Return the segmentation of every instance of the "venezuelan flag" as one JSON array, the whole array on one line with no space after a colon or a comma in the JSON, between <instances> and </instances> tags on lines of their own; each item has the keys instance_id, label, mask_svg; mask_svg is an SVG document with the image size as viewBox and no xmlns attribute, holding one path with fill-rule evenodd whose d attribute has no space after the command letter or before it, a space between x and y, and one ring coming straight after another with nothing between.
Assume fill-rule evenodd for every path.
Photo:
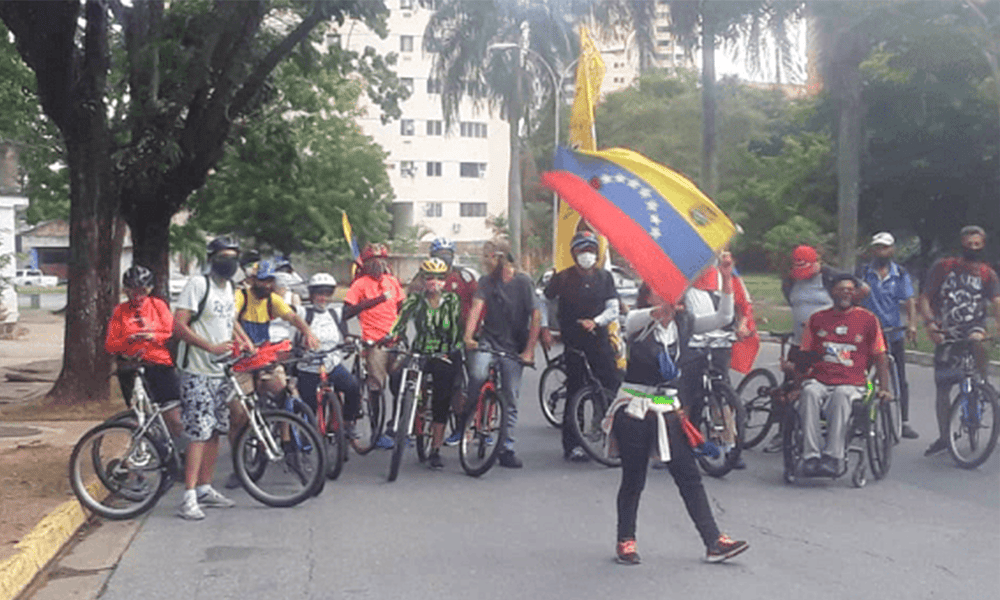
<instances>
[{"instance_id":1,"label":"venezuelan flag","mask_svg":"<svg viewBox=\"0 0 1000 600\"><path fill-rule=\"evenodd\" d=\"M342 227L345 238L351 249L353 259L358 261L360 253L356 238L353 235L352 228L347 215L346 211L342 211Z\"/></svg>"},{"instance_id":2,"label":"venezuelan flag","mask_svg":"<svg viewBox=\"0 0 1000 600\"><path fill-rule=\"evenodd\" d=\"M541 181L575 209L615 247L659 296L670 302L676 302L688 286L726 245L735 233L735 226L721 210L691 182L680 174L633 151L620 148L597 151L576 151L558 148L553 171L543 174Z\"/></svg>"}]
</instances>

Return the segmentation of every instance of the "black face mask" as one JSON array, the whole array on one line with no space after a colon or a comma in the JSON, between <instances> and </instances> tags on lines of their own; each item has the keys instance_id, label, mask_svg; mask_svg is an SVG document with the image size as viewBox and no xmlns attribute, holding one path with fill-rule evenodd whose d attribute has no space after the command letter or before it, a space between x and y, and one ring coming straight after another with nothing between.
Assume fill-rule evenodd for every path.
<instances>
[{"instance_id":1,"label":"black face mask","mask_svg":"<svg viewBox=\"0 0 1000 600\"><path fill-rule=\"evenodd\" d=\"M977 249L963 248L963 257L966 261L971 262L981 262L983 253L982 249Z\"/></svg>"},{"instance_id":2,"label":"black face mask","mask_svg":"<svg viewBox=\"0 0 1000 600\"><path fill-rule=\"evenodd\" d=\"M265 298L271 294L270 289L266 286L253 285L252 290L253 294L258 298Z\"/></svg>"},{"instance_id":3,"label":"black face mask","mask_svg":"<svg viewBox=\"0 0 1000 600\"><path fill-rule=\"evenodd\" d=\"M889 265L891 259L888 257L874 257L873 264L878 268L883 268Z\"/></svg>"},{"instance_id":4,"label":"black face mask","mask_svg":"<svg viewBox=\"0 0 1000 600\"><path fill-rule=\"evenodd\" d=\"M238 259L235 257L220 257L211 259L211 271L218 276L224 279L230 279L235 273L238 267Z\"/></svg>"}]
</instances>

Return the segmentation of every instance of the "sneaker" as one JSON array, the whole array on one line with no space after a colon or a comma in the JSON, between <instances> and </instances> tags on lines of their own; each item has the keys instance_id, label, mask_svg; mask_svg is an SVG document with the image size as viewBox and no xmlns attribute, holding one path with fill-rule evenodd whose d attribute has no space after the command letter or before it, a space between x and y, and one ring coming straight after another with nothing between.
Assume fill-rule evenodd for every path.
<instances>
[{"instance_id":1,"label":"sneaker","mask_svg":"<svg viewBox=\"0 0 1000 600\"><path fill-rule=\"evenodd\" d=\"M386 434L380 435L375 444L377 448L384 449L391 449L395 446L394 440L390 436Z\"/></svg>"},{"instance_id":2,"label":"sneaker","mask_svg":"<svg viewBox=\"0 0 1000 600\"><path fill-rule=\"evenodd\" d=\"M840 475L841 461L833 456L828 455L824 455L820 457L818 474L822 476L837 477Z\"/></svg>"},{"instance_id":3,"label":"sneaker","mask_svg":"<svg viewBox=\"0 0 1000 600\"><path fill-rule=\"evenodd\" d=\"M779 431L767 444L763 449L763 453L781 453L783 446L783 441L781 433Z\"/></svg>"},{"instance_id":4,"label":"sneaker","mask_svg":"<svg viewBox=\"0 0 1000 600\"><path fill-rule=\"evenodd\" d=\"M198 495L197 500L198 504L207 508L230 508L235 506L235 502L223 495L211 486L206 493Z\"/></svg>"},{"instance_id":5,"label":"sneaker","mask_svg":"<svg viewBox=\"0 0 1000 600\"><path fill-rule=\"evenodd\" d=\"M947 443L943 438L939 438L930 445L924 453L924 456L931 456L942 452L947 449Z\"/></svg>"},{"instance_id":6,"label":"sneaker","mask_svg":"<svg viewBox=\"0 0 1000 600\"><path fill-rule=\"evenodd\" d=\"M182 502L177 512L178 517L188 520L201 520L205 518L205 514L200 507L196 499Z\"/></svg>"},{"instance_id":7,"label":"sneaker","mask_svg":"<svg viewBox=\"0 0 1000 600\"><path fill-rule=\"evenodd\" d=\"M738 470L745 470L747 467L746 463L742 455L736 460L733 466L733 469Z\"/></svg>"},{"instance_id":8,"label":"sneaker","mask_svg":"<svg viewBox=\"0 0 1000 600\"><path fill-rule=\"evenodd\" d=\"M714 544L707 549L706 556L706 561L712 563L724 561L740 554L749 548L749 543L745 541L733 541L727 535L721 534Z\"/></svg>"},{"instance_id":9,"label":"sneaker","mask_svg":"<svg viewBox=\"0 0 1000 600\"><path fill-rule=\"evenodd\" d=\"M820 458L815 456L805 459L802 469L802 475L805 477L813 477L820 474Z\"/></svg>"},{"instance_id":10,"label":"sneaker","mask_svg":"<svg viewBox=\"0 0 1000 600\"><path fill-rule=\"evenodd\" d=\"M580 463L589 462L590 458L586 453L581 447L577 446L572 449L569 453L564 454L564 460Z\"/></svg>"},{"instance_id":11,"label":"sneaker","mask_svg":"<svg viewBox=\"0 0 1000 600\"><path fill-rule=\"evenodd\" d=\"M433 451L428 457L428 467L433 470L438 470L443 469L444 465L443 461L438 451Z\"/></svg>"},{"instance_id":12,"label":"sneaker","mask_svg":"<svg viewBox=\"0 0 1000 600\"><path fill-rule=\"evenodd\" d=\"M517 458L512 450L505 450L500 453L498 459L499 465L506 468L512 468L516 469L524 467L521 460Z\"/></svg>"},{"instance_id":13,"label":"sneaker","mask_svg":"<svg viewBox=\"0 0 1000 600\"><path fill-rule=\"evenodd\" d=\"M617 543L616 554L617 554L616 561L621 564L628 565L637 565L641 563L641 559L636 549L636 544L635 540L624 540Z\"/></svg>"},{"instance_id":14,"label":"sneaker","mask_svg":"<svg viewBox=\"0 0 1000 600\"><path fill-rule=\"evenodd\" d=\"M905 439L918 439L919 437L918 433L913 430L906 422L902 426L901 437Z\"/></svg>"},{"instance_id":15,"label":"sneaker","mask_svg":"<svg viewBox=\"0 0 1000 600\"><path fill-rule=\"evenodd\" d=\"M231 473L227 478L224 484L224 489L237 489L241 487L241 483L238 477L235 473Z\"/></svg>"},{"instance_id":16,"label":"sneaker","mask_svg":"<svg viewBox=\"0 0 1000 600\"><path fill-rule=\"evenodd\" d=\"M444 445L450 447L457 446L461 440L461 431L456 431L450 436L444 440Z\"/></svg>"}]
</instances>

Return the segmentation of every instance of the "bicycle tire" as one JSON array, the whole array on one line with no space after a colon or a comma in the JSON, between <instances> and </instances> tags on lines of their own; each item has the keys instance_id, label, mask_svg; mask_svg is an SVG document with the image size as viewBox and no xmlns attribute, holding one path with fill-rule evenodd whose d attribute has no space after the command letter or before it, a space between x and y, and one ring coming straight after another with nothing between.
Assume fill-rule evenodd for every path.
<instances>
[{"instance_id":1,"label":"bicycle tire","mask_svg":"<svg viewBox=\"0 0 1000 600\"><path fill-rule=\"evenodd\" d=\"M420 400L417 407L414 422L414 430L416 438L416 450L419 462L425 462L430 452L430 448L432 441L432 416L430 407L431 403L429 389L426 389Z\"/></svg>"},{"instance_id":2,"label":"bicycle tire","mask_svg":"<svg viewBox=\"0 0 1000 600\"><path fill-rule=\"evenodd\" d=\"M554 362L545 368L539 381L539 402L542 414L548 423L557 428L561 428L567 398L566 373L560 363Z\"/></svg>"},{"instance_id":3,"label":"bicycle tire","mask_svg":"<svg viewBox=\"0 0 1000 600\"><path fill-rule=\"evenodd\" d=\"M292 507L315 495L325 482L326 458L322 439L315 429L300 417L288 412L279 410L268 410L261 413L262 425L281 449L277 460L271 460L264 447L265 442L257 437L253 427L248 423L239 434L233 453L234 471L249 495L263 504L273 507ZM256 464L263 464L260 475L254 479L248 471L248 457L256 457ZM294 439L302 439L302 448L293 443L291 449L281 442L283 433Z\"/></svg>"},{"instance_id":4,"label":"bicycle tire","mask_svg":"<svg viewBox=\"0 0 1000 600\"><path fill-rule=\"evenodd\" d=\"M393 482L397 479L399 472L403 455L406 447L409 435L406 427L415 399L412 389L406 389L402 397L396 431L394 433L395 437L390 460L390 467L387 479L389 482Z\"/></svg>"},{"instance_id":5,"label":"bicycle tire","mask_svg":"<svg viewBox=\"0 0 1000 600\"><path fill-rule=\"evenodd\" d=\"M890 408L887 404L880 404L875 407L875 413L873 417L868 419L866 437L866 446L871 473L876 480L881 480L888 474L891 464L893 447L896 443L893 436L893 426ZM871 401L878 403L880 401L876 398Z\"/></svg>"},{"instance_id":6,"label":"bicycle tire","mask_svg":"<svg viewBox=\"0 0 1000 600\"><path fill-rule=\"evenodd\" d=\"M325 449L327 454L326 471L326 477L331 480L337 479L341 473L346 457L347 447L342 409L339 398L335 396L335 392L327 392L324 396L322 401L324 422L322 434L325 444Z\"/></svg>"},{"instance_id":7,"label":"bicycle tire","mask_svg":"<svg viewBox=\"0 0 1000 600\"><path fill-rule=\"evenodd\" d=\"M887 367L889 374L889 390L892 395L892 399L887 404L889 415L890 434L894 445L900 443L902 436L902 420L900 400L900 389L897 369L894 357L890 354L886 352L886 356L888 363ZM868 376L878 390L878 385L875 377L876 369L873 367L869 369ZM873 469L873 474L878 480L880 478Z\"/></svg>"},{"instance_id":8,"label":"bicycle tire","mask_svg":"<svg viewBox=\"0 0 1000 600\"><path fill-rule=\"evenodd\" d=\"M786 411L782 429L783 480L789 484L795 483L798 475L797 470L802 458L804 433L798 411L795 406L789 406Z\"/></svg>"},{"instance_id":9,"label":"bicycle tire","mask_svg":"<svg viewBox=\"0 0 1000 600\"><path fill-rule=\"evenodd\" d=\"M956 397L949 412L948 427L948 451L958 466L967 469L975 468L987 461L995 449L1000 431L1000 410L997 393L992 387L981 382L975 382L972 387L972 391L967 410L963 409L961 391ZM983 429L987 426L992 427L984 437Z\"/></svg>"},{"instance_id":10,"label":"bicycle tire","mask_svg":"<svg viewBox=\"0 0 1000 600\"><path fill-rule=\"evenodd\" d=\"M151 509L166 491L173 479L166 474L164 451L154 440L134 424L122 421L101 424L85 433L73 448L69 463L69 477L72 490L82 505L99 516L111 520L126 520L140 515Z\"/></svg>"},{"instance_id":11,"label":"bicycle tire","mask_svg":"<svg viewBox=\"0 0 1000 600\"><path fill-rule=\"evenodd\" d=\"M467 475L477 478L489 471L496 461L507 435L506 410L502 400L495 390L487 389L482 392L473 410L468 411L462 426L462 433L459 445L459 458L461 466Z\"/></svg>"},{"instance_id":12,"label":"bicycle tire","mask_svg":"<svg viewBox=\"0 0 1000 600\"><path fill-rule=\"evenodd\" d=\"M592 385L587 385L576 392L569 400L566 406L568 413L571 430L576 440L587 454L595 461L609 467L617 467L621 465L621 458L612 458L607 456L605 451L607 435L603 430L602 425L606 412L610 405L602 390Z\"/></svg>"},{"instance_id":13,"label":"bicycle tire","mask_svg":"<svg viewBox=\"0 0 1000 600\"><path fill-rule=\"evenodd\" d=\"M722 451L730 443L726 441L727 433L732 434L733 438L728 452L723 451L718 459L702 454L697 455L697 461L706 474L718 478L724 476L733 470L739 459L742 451L746 418L742 404L736 397L734 392L725 383L717 383L711 393L706 396L701 413L698 417L697 426L707 441L714 442Z\"/></svg>"},{"instance_id":14,"label":"bicycle tire","mask_svg":"<svg viewBox=\"0 0 1000 600\"><path fill-rule=\"evenodd\" d=\"M759 368L753 370L744 377L738 385L735 392L744 407L746 416L744 449L754 448L766 438L775 420L775 413L772 409L773 403L773 396L779 385L776 377L769 369Z\"/></svg>"}]
</instances>

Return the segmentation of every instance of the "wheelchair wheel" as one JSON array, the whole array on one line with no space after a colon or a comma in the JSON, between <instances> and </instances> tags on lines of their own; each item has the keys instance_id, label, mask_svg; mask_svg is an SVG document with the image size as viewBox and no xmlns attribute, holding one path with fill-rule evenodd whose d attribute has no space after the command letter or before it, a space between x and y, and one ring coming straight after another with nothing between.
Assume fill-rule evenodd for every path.
<instances>
[{"instance_id":1,"label":"wheelchair wheel","mask_svg":"<svg viewBox=\"0 0 1000 600\"><path fill-rule=\"evenodd\" d=\"M800 417L795 406L789 406L785 413L782 435L783 446L782 450L783 458L783 478L786 483L793 484L797 479L797 470L802 458L802 453L804 432L801 423Z\"/></svg>"},{"instance_id":2,"label":"wheelchair wheel","mask_svg":"<svg viewBox=\"0 0 1000 600\"><path fill-rule=\"evenodd\" d=\"M882 480L887 474L891 465L892 449L895 443L894 439L891 406L880 404L875 407L873 418L869 420L866 435L866 441L868 460L872 474L876 480ZM876 398L873 402L879 402Z\"/></svg>"},{"instance_id":3,"label":"wheelchair wheel","mask_svg":"<svg viewBox=\"0 0 1000 600\"><path fill-rule=\"evenodd\" d=\"M861 488L865 486L867 482L866 463L863 459L860 459L852 474L852 484L857 488Z\"/></svg>"}]
</instances>

